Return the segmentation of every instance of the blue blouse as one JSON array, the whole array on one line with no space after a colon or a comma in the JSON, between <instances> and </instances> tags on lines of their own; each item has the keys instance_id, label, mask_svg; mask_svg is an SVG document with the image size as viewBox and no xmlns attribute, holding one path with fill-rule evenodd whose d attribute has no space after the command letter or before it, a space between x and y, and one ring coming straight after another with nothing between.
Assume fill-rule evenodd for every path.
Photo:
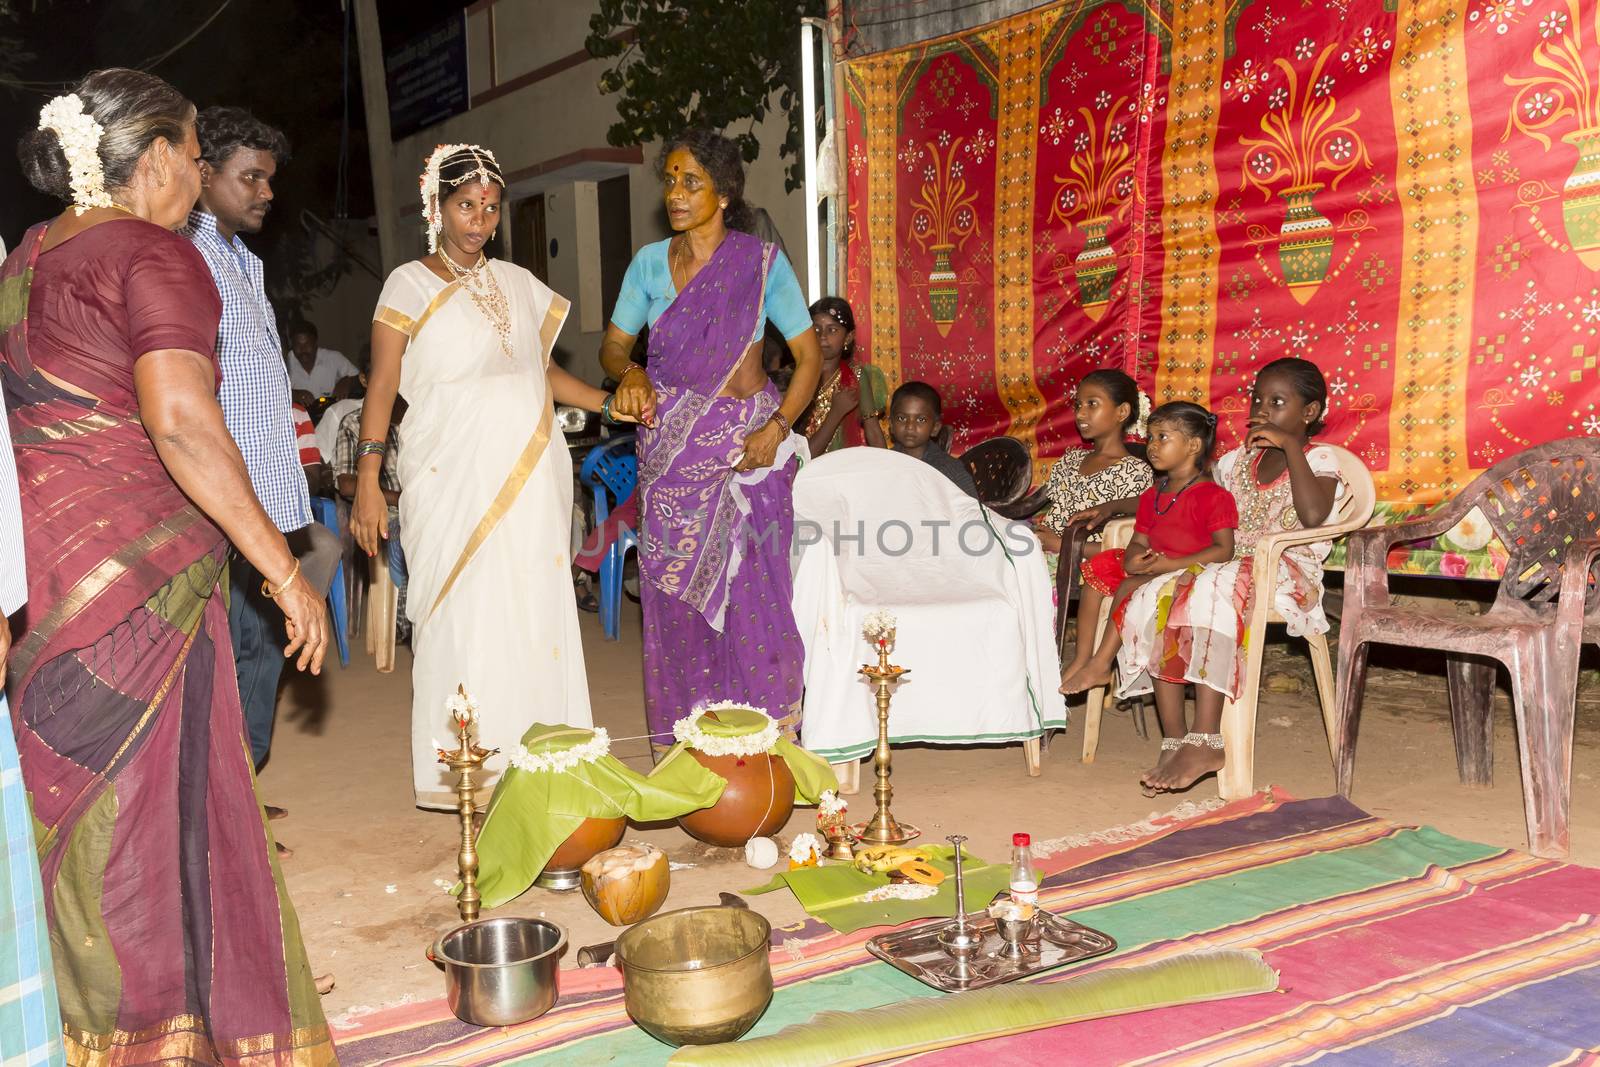
<instances>
[{"instance_id":1,"label":"blue blouse","mask_svg":"<svg viewBox=\"0 0 1600 1067\"><path fill-rule=\"evenodd\" d=\"M637 335L646 324L653 325L677 296L668 259L669 238L646 246L637 253L626 271L611 322L629 335ZM793 268L783 253L779 251L767 276L764 301L766 316L787 340L812 328L812 320ZM758 325L750 341L759 341L765 325Z\"/></svg>"}]
</instances>

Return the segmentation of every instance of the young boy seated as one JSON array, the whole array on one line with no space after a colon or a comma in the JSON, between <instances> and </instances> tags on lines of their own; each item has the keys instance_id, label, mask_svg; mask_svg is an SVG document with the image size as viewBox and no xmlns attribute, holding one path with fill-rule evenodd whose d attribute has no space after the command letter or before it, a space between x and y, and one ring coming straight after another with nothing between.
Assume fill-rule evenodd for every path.
<instances>
[{"instance_id":1,"label":"young boy seated","mask_svg":"<svg viewBox=\"0 0 1600 1067\"><path fill-rule=\"evenodd\" d=\"M946 451L936 439L941 427L942 404L938 392L931 386L919 380L903 383L894 393L890 403L890 433L894 449L927 463L943 474L968 495L976 499L979 495L975 481L965 465Z\"/></svg>"}]
</instances>

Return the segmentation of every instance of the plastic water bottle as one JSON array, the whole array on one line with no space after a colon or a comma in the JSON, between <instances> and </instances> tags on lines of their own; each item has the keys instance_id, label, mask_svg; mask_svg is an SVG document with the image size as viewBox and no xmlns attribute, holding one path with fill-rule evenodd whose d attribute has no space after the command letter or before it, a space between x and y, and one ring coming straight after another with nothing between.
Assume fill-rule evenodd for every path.
<instances>
[{"instance_id":1,"label":"plastic water bottle","mask_svg":"<svg viewBox=\"0 0 1600 1067\"><path fill-rule=\"evenodd\" d=\"M1014 833L1009 882L1010 893L1014 903L1038 906L1038 885L1032 861L1030 834L1024 833Z\"/></svg>"}]
</instances>

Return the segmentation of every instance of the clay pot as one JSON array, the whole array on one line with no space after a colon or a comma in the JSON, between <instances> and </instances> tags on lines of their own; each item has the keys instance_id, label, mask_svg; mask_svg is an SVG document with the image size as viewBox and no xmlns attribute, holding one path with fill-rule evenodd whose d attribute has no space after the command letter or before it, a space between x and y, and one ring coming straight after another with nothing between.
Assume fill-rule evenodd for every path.
<instances>
[{"instance_id":1,"label":"clay pot","mask_svg":"<svg viewBox=\"0 0 1600 1067\"><path fill-rule=\"evenodd\" d=\"M581 867L599 852L613 847L621 840L626 828L626 819L622 817L610 818L592 817L584 820L551 855L545 867L546 872L557 870L573 870Z\"/></svg>"},{"instance_id":2,"label":"clay pot","mask_svg":"<svg viewBox=\"0 0 1600 1067\"><path fill-rule=\"evenodd\" d=\"M670 883L670 868L666 853L652 845L640 844L610 849L597 854L584 864L581 873L581 887L586 900L605 921L616 926L627 926L653 915L667 899Z\"/></svg>"},{"instance_id":3,"label":"clay pot","mask_svg":"<svg viewBox=\"0 0 1600 1067\"><path fill-rule=\"evenodd\" d=\"M741 847L753 837L770 835L785 825L793 809L794 776L780 757L770 754L741 757L729 756L709 756L693 749L686 749L688 754L728 783L716 805L679 817L678 823L690 835L709 844L725 847Z\"/></svg>"}]
</instances>

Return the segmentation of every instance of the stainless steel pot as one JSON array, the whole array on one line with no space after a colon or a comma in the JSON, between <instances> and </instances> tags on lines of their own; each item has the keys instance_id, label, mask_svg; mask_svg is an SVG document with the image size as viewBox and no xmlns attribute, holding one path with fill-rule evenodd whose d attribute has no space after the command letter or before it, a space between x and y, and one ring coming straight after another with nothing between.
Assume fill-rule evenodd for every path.
<instances>
[{"instance_id":1,"label":"stainless steel pot","mask_svg":"<svg viewBox=\"0 0 1600 1067\"><path fill-rule=\"evenodd\" d=\"M441 936L427 952L427 957L445 970L447 1003L454 1014L464 1022L481 1026L502 1026L524 1022L542 1015L555 1004L558 996L558 963L568 938L561 926L541 919L506 917L469 922Z\"/></svg>"}]
</instances>

